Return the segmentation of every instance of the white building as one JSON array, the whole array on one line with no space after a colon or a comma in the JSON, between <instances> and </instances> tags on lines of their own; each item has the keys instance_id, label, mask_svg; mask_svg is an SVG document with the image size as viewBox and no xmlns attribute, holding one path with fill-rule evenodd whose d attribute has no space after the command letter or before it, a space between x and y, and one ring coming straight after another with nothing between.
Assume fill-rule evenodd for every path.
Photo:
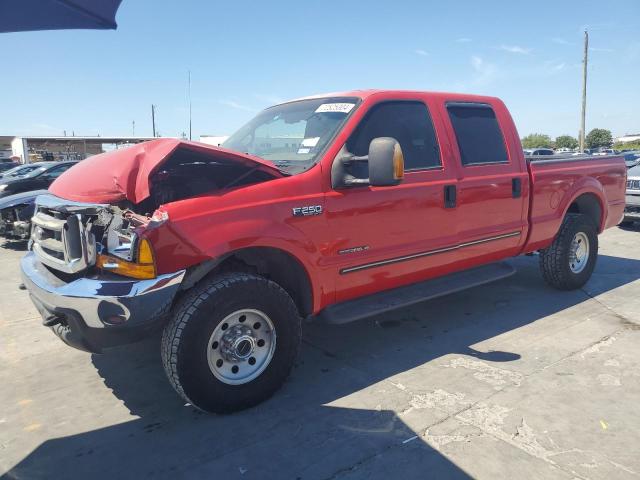
<instances>
[{"instance_id":1,"label":"white building","mask_svg":"<svg viewBox=\"0 0 640 480\"><path fill-rule=\"evenodd\" d=\"M226 141L229 136L227 135L202 135L201 134L199 142L215 146L219 146L225 141Z\"/></svg>"},{"instance_id":2,"label":"white building","mask_svg":"<svg viewBox=\"0 0 640 480\"><path fill-rule=\"evenodd\" d=\"M637 141L640 141L640 133L636 133L638 134L627 134L623 136L615 138L614 140L615 142L626 143Z\"/></svg>"},{"instance_id":3,"label":"white building","mask_svg":"<svg viewBox=\"0 0 640 480\"><path fill-rule=\"evenodd\" d=\"M34 161L51 160L81 160L89 156L100 153L111 148L120 148L125 145L130 145L154 139L150 137L112 137L88 136L0 136L0 158L12 158L20 163L30 163Z\"/></svg>"}]
</instances>

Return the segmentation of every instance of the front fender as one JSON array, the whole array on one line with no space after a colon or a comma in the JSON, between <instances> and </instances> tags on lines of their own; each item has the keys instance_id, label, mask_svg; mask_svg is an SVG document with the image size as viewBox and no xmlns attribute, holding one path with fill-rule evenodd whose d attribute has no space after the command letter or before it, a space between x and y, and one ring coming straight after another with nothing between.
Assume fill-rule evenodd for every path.
<instances>
[{"instance_id":1,"label":"front fender","mask_svg":"<svg viewBox=\"0 0 640 480\"><path fill-rule=\"evenodd\" d=\"M314 302L314 308L328 300L333 291L331 275L322 268L321 249L311 238L323 238L318 234L327 228L324 216L295 217L287 214L292 210L271 206L260 206L251 208L226 210L215 212L203 212L197 215L185 216L174 215L169 211L169 221L163 225L146 233L156 252L156 262L159 273L170 272L194 266L207 261L219 259L239 250L255 247L266 247L278 249L290 255L300 263L306 272L311 285Z\"/></svg>"}]
</instances>

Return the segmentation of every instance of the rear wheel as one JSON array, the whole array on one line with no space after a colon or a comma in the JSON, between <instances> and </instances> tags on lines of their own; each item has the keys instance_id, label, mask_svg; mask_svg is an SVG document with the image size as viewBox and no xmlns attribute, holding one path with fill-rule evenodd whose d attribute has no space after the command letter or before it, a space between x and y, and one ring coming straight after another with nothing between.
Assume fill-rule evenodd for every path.
<instances>
[{"instance_id":1,"label":"rear wheel","mask_svg":"<svg viewBox=\"0 0 640 480\"><path fill-rule=\"evenodd\" d=\"M553 287L562 290L578 289L586 283L592 274L597 258L598 240L596 227L589 217L581 214L569 214L565 217L558 234L549 248L540 251L540 266L544 280Z\"/></svg>"},{"instance_id":2,"label":"rear wheel","mask_svg":"<svg viewBox=\"0 0 640 480\"><path fill-rule=\"evenodd\" d=\"M291 297L277 284L260 276L243 273L231 273L212 278L196 288L179 303L172 319L165 329L162 342L162 357L167 376L178 393L188 402L200 409L217 413L227 413L250 407L268 398L284 383L293 365L301 340L301 319Z\"/></svg>"}]
</instances>

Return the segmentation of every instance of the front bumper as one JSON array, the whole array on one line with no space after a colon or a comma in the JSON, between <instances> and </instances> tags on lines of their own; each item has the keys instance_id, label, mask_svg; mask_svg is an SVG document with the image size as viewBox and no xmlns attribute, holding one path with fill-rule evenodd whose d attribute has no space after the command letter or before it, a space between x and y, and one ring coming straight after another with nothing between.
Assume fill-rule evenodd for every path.
<instances>
[{"instance_id":1,"label":"front bumper","mask_svg":"<svg viewBox=\"0 0 640 480\"><path fill-rule=\"evenodd\" d=\"M630 194L628 192L625 198L626 202L624 213L624 220L627 221L633 220L640 221L640 195Z\"/></svg>"},{"instance_id":2,"label":"front bumper","mask_svg":"<svg viewBox=\"0 0 640 480\"><path fill-rule=\"evenodd\" d=\"M159 276L151 280L130 280L114 275L101 275L90 278L82 278L66 283L53 274L39 261L33 252L29 252L21 261L22 280L34 304L42 316L44 324L51 327L56 334L69 345L82 350L99 353L104 349L138 340L149 334L165 320L185 274L184 270Z\"/></svg>"}]
</instances>

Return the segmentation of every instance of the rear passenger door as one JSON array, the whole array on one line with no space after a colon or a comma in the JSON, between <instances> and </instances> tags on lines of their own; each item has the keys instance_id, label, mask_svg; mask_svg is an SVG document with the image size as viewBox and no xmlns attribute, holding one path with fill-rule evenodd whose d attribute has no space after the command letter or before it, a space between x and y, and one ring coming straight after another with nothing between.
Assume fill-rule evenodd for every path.
<instances>
[{"instance_id":1,"label":"rear passenger door","mask_svg":"<svg viewBox=\"0 0 640 480\"><path fill-rule=\"evenodd\" d=\"M506 125L500 125L493 107L485 103L450 102L444 105L455 137L451 142L459 148L454 149L459 170L456 197L458 234L461 247L459 251L460 259L476 259L480 263L514 255L523 241L527 223L525 199L528 195L528 174L515 152L509 152L504 134Z\"/></svg>"}]
</instances>

